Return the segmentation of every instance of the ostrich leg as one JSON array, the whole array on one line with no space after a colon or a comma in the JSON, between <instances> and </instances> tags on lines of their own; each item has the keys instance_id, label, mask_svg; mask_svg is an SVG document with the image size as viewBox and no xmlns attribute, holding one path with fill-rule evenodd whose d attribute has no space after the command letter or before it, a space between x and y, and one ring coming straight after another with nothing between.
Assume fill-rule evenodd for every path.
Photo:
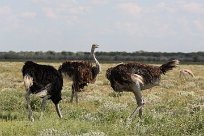
<instances>
[{"instance_id":1,"label":"ostrich leg","mask_svg":"<svg viewBox=\"0 0 204 136\"><path fill-rule=\"evenodd\" d=\"M75 84L75 92L74 96L75 94L76 103L78 103L78 98L79 86L78 84Z\"/></svg>"},{"instance_id":2,"label":"ostrich leg","mask_svg":"<svg viewBox=\"0 0 204 136\"><path fill-rule=\"evenodd\" d=\"M40 119L42 119L42 117L43 117L46 105L46 102L48 98L48 96L44 96L46 97L43 97L42 101L41 110L41 114Z\"/></svg>"},{"instance_id":3,"label":"ostrich leg","mask_svg":"<svg viewBox=\"0 0 204 136\"><path fill-rule=\"evenodd\" d=\"M139 116L141 119L142 115L142 108L144 104L144 102L142 98L141 90L139 82L137 82L133 87L133 93L134 93L137 104L137 106L133 112L130 116L131 117L135 116L135 115L139 110Z\"/></svg>"},{"instance_id":4,"label":"ostrich leg","mask_svg":"<svg viewBox=\"0 0 204 136\"><path fill-rule=\"evenodd\" d=\"M60 110L58 102L56 105L55 103L55 106L57 113L60 119L61 118L62 118L61 110Z\"/></svg>"},{"instance_id":5,"label":"ostrich leg","mask_svg":"<svg viewBox=\"0 0 204 136\"><path fill-rule=\"evenodd\" d=\"M76 103L78 103L78 94L77 93L78 89L78 85L75 83L73 83L72 86L72 92L70 102L72 103L75 96Z\"/></svg>"},{"instance_id":6,"label":"ostrich leg","mask_svg":"<svg viewBox=\"0 0 204 136\"><path fill-rule=\"evenodd\" d=\"M76 103L78 103L78 94L76 90L75 93Z\"/></svg>"},{"instance_id":7,"label":"ostrich leg","mask_svg":"<svg viewBox=\"0 0 204 136\"><path fill-rule=\"evenodd\" d=\"M31 107L30 102L30 98L31 92L28 88L25 95L25 99L27 104L29 114L28 115L29 120L33 122L34 120Z\"/></svg>"},{"instance_id":8,"label":"ostrich leg","mask_svg":"<svg viewBox=\"0 0 204 136\"><path fill-rule=\"evenodd\" d=\"M74 92L75 94L74 82L72 85L72 90L70 102L72 103L73 102Z\"/></svg>"}]
</instances>

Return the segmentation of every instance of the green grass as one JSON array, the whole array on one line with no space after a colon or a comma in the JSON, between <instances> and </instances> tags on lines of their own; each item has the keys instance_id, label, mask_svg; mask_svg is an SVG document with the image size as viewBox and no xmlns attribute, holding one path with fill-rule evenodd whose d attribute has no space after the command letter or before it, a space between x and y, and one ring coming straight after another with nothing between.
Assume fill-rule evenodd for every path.
<instances>
[{"instance_id":1,"label":"green grass","mask_svg":"<svg viewBox=\"0 0 204 136\"><path fill-rule=\"evenodd\" d=\"M154 136L165 135L169 136L176 135L193 135L195 136L204 134L204 65L180 65L179 67L163 76L161 82L160 86L155 87L150 90L146 90L142 91L145 102L142 120L137 117L133 119L128 118L130 114L136 106L133 94L129 93L115 93L110 86L109 83L105 77L105 72L108 67L116 65L114 64L102 64L102 71L99 75L95 84L91 84L83 90L84 92L79 93L79 103L69 103L71 91L71 82L65 79L62 94L63 100L59 103L62 110L63 118L59 119L55 111L54 106L51 101L48 101L44 117L40 120L40 109L41 99L33 96L31 106L32 106L35 122L30 122L27 117L28 115L24 97L25 91L22 80L21 70L23 63L19 62L0 62L0 136L9 136L13 135L20 136L61 136L74 135L87 136L98 135L102 136L129 135L156 135ZM178 78L179 70L182 68L188 68L193 71L196 77L193 79L182 80ZM49 63L57 68L61 63Z\"/></svg>"}]
</instances>

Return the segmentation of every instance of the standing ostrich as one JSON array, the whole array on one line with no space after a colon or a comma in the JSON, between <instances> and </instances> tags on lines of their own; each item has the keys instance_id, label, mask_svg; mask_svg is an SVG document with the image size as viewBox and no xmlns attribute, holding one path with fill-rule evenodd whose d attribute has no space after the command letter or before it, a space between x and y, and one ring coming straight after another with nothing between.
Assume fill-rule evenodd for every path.
<instances>
[{"instance_id":1,"label":"standing ostrich","mask_svg":"<svg viewBox=\"0 0 204 136\"><path fill-rule=\"evenodd\" d=\"M82 61L67 61L62 64L59 68L59 71L66 76L67 76L73 81L72 86L72 92L70 102L74 102L73 101L74 96L76 99L76 103L78 103L78 95L77 93L81 91L84 87L88 85L88 83L94 83L98 74L101 70L100 64L99 63L95 56L95 52L94 54L95 48L98 48L99 46L95 44L93 44L91 50L91 54L95 62L95 65L97 66L93 66L90 62Z\"/></svg>"},{"instance_id":2,"label":"standing ostrich","mask_svg":"<svg viewBox=\"0 0 204 136\"><path fill-rule=\"evenodd\" d=\"M154 86L159 85L160 79L161 79L161 75L174 68L180 62L177 60L172 60L167 63L160 66L153 66L145 64L138 63L134 63L120 64L114 67L109 68L106 72L106 76L108 80L109 80L114 91L119 92L125 91L134 93L137 105L138 105L133 112L130 117L132 117L135 113L139 111L139 116L141 119L142 113L142 108L144 104L143 98L142 97L141 90L143 90L151 88Z\"/></svg>"},{"instance_id":3,"label":"standing ostrich","mask_svg":"<svg viewBox=\"0 0 204 136\"><path fill-rule=\"evenodd\" d=\"M42 98L41 114L41 118L43 115L43 113L45 109L47 99L51 99L52 101L55 105L56 110L59 117L62 118L62 115L59 106L59 102L61 99L61 92L63 84L63 80L61 75L54 67L47 65L40 65L35 63L31 61L26 61L22 69L23 79L24 77L24 83L26 91L25 98L27 103L29 114L29 116L28 116L31 121L34 121L33 114L32 116L32 111L30 103L30 95L33 94L37 94L35 95Z\"/></svg>"}]
</instances>

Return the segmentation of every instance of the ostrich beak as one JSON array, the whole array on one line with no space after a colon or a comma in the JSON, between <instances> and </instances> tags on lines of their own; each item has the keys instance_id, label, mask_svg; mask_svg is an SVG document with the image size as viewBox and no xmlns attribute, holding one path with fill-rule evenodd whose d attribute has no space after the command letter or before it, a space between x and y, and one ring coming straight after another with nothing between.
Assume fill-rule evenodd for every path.
<instances>
[{"instance_id":1,"label":"ostrich beak","mask_svg":"<svg viewBox=\"0 0 204 136\"><path fill-rule=\"evenodd\" d=\"M95 48L99 48L99 45L95 44Z\"/></svg>"}]
</instances>

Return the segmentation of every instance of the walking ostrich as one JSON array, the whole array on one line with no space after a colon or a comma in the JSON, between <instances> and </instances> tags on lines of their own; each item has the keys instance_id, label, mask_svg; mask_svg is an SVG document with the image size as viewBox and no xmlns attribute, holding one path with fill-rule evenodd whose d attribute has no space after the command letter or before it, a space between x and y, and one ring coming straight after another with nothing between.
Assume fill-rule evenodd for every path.
<instances>
[{"instance_id":1,"label":"walking ostrich","mask_svg":"<svg viewBox=\"0 0 204 136\"><path fill-rule=\"evenodd\" d=\"M41 116L42 118L45 108L47 99L51 99L52 101L55 105L56 110L59 117L62 118L62 115L59 106L59 102L61 99L61 92L63 84L63 80L61 75L54 67L47 65L40 65L35 63L31 61L26 61L22 69L23 79L24 77L24 83L26 91L25 98L27 103L29 115L28 116L31 121L35 121L34 120L30 103L30 95L33 94L37 94L35 95L42 98L41 112Z\"/></svg>"},{"instance_id":2,"label":"walking ostrich","mask_svg":"<svg viewBox=\"0 0 204 136\"><path fill-rule=\"evenodd\" d=\"M59 68L59 71L66 76L67 76L73 81L72 86L72 92L70 102L74 102L73 101L74 96L77 104L78 102L78 95L77 93L81 91L84 87L88 85L88 83L94 83L98 74L101 70L100 64L99 63L95 56L95 52L94 54L95 49L99 47L99 45L95 44L93 44L91 50L91 54L95 62L95 66L89 62L83 61L67 61L62 64Z\"/></svg>"},{"instance_id":3,"label":"walking ostrich","mask_svg":"<svg viewBox=\"0 0 204 136\"><path fill-rule=\"evenodd\" d=\"M172 69L178 65L180 61L176 60L172 60L167 63L160 66L153 66L145 64L137 63L132 63L120 64L114 67L109 68L106 72L106 76L110 83L114 91L119 92L125 91L129 92L133 92L136 100L137 105L138 105L133 112L130 117L131 117L136 114L135 113L139 111L139 116L141 119L142 113L142 108L144 104L143 98L142 97L141 90L143 90L151 88L154 86L159 85L160 79L161 79L161 75Z\"/></svg>"}]
</instances>

